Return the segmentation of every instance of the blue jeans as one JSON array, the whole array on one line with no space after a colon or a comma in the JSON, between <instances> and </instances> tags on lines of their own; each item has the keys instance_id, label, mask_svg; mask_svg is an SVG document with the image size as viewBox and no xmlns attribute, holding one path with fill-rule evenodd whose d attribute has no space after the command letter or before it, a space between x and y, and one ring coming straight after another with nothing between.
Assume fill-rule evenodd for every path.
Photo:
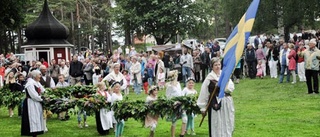
<instances>
[{"instance_id":1,"label":"blue jeans","mask_svg":"<svg viewBox=\"0 0 320 137\"><path fill-rule=\"evenodd\" d=\"M135 81L134 80L134 85L133 85L135 93L138 94L142 93L141 92L141 86L142 84Z\"/></svg>"},{"instance_id":2,"label":"blue jeans","mask_svg":"<svg viewBox=\"0 0 320 137\"><path fill-rule=\"evenodd\" d=\"M288 66L284 65L281 65L280 76L279 83L282 83L283 81L285 70L287 71L287 82L290 82L290 71L288 70Z\"/></svg>"},{"instance_id":3,"label":"blue jeans","mask_svg":"<svg viewBox=\"0 0 320 137\"><path fill-rule=\"evenodd\" d=\"M190 77L191 75L191 69L192 68L183 66L182 69L182 76L184 84L184 88L186 85L186 79Z\"/></svg>"},{"instance_id":4,"label":"blue jeans","mask_svg":"<svg viewBox=\"0 0 320 137\"><path fill-rule=\"evenodd\" d=\"M82 121L81 116L81 114L83 114L83 118L85 122L87 118L86 111L82 110L80 111L79 111L77 116L78 122L81 122Z\"/></svg>"},{"instance_id":5,"label":"blue jeans","mask_svg":"<svg viewBox=\"0 0 320 137\"><path fill-rule=\"evenodd\" d=\"M148 85L151 87L153 83L153 78L148 78Z\"/></svg>"}]
</instances>

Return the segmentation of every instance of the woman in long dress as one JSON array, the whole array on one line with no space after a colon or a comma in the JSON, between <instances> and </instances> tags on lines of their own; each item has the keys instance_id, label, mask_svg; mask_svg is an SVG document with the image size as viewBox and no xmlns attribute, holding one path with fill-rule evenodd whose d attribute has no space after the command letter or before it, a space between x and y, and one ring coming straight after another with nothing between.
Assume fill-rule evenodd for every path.
<instances>
[{"instance_id":1,"label":"woman in long dress","mask_svg":"<svg viewBox=\"0 0 320 137\"><path fill-rule=\"evenodd\" d=\"M97 130L100 135L105 135L109 134L109 129L113 128L112 122L112 118L111 114L106 108L102 108L96 112L96 120ZM104 97L106 102L111 102L111 95L105 90L106 86L103 82L99 82L98 84L97 82L98 91L97 89L97 94L102 96Z\"/></svg>"},{"instance_id":2,"label":"woman in long dress","mask_svg":"<svg viewBox=\"0 0 320 137\"><path fill-rule=\"evenodd\" d=\"M180 83L177 80L178 76L178 72L177 70L173 70L168 73L168 78L167 78L170 82L166 84L166 97L169 99L176 97L183 96L181 89ZM175 113L171 114L171 116L169 120L172 122L171 129L171 137L175 137L176 122L180 116L182 119L182 124L181 128L180 137L183 137L185 133L186 128L187 118L186 113L179 113L183 111L181 111L179 110L178 113ZM178 106L182 104L179 102L175 102L175 106ZM180 108L176 108L178 109Z\"/></svg>"},{"instance_id":3,"label":"woman in long dress","mask_svg":"<svg viewBox=\"0 0 320 137\"><path fill-rule=\"evenodd\" d=\"M225 97L221 99L220 103L217 98L219 94L219 88L217 87L218 89L209 105L208 112L208 117L209 131L210 137L231 137L233 133L234 129L234 125L235 111L233 101L231 94L233 92L234 88L234 84L230 79L225 89ZM199 97L197 101L197 105L201 108L200 109L204 116L205 115L204 113L210 97L214 89L218 82L219 78L221 74L221 66L220 59L216 58L213 58L210 64L212 69L211 73L209 73L202 85Z\"/></svg>"},{"instance_id":4,"label":"woman in long dress","mask_svg":"<svg viewBox=\"0 0 320 137\"><path fill-rule=\"evenodd\" d=\"M147 114L146 118L145 119L145 127L150 127L150 133L149 137L154 137L154 133L157 125L159 116L157 115ZM151 86L151 88L149 90L149 94L146 99L146 103L148 103L150 105L152 105L150 104L157 100L158 89L160 89L156 86Z\"/></svg>"},{"instance_id":5,"label":"woman in long dress","mask_svg":"<svg viewBox=\"0 0 320 137\"><path fill-rule=\"evenodd\" d=\"M190 77L186 80L187 87L186 87L182 90L182 94L185 96L194 96L198 93L197 92L194 88L194 85L196 80L194 78ZM188 130L191 129L191 135L196 135L194 129L194 113L189 113L191 114L187 114L188 120L187 119L186 133L188 133Z\"/></svg>"},{"instance_id":6,"label":"woman in long dress","mask_svg":"<svg viewBox=\"0 0 320 137\"><path fill-rule=\"evenodd\" d=\"M24 100L23 107L22 117L21 130L21 135L26 136L31 136L35 137L38 135L43 134L43 133L45 129L43 115L43 110L41 102L44 100L41 97L41 95L45 90L41 84L40 85L41 72L38 70L33 70L31 73L32 78L29 78L27 83L25 87L26 95L26 99Z\"/></svg>"}]
</instances>

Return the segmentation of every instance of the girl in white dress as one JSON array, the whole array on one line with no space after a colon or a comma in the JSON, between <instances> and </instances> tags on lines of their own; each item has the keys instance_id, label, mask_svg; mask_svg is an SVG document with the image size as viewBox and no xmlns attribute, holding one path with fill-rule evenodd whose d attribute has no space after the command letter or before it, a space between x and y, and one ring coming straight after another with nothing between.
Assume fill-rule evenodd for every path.
<instances>
[{"instance_id":1,"label":"girl in white dress","mask_svg":"<svg viewBox=\"0 0 320 137\"><path fill-rule=\"evenodd\" d=\"M166 97L169 99L176 97L183 96L181 89L180 83L177 80L178 76L178 72L177 70L173 70L168 73L168 78L167 78L169 82L166 85ZM178 119L181 114L182 119L182 123L180 137L183 137L185 133L187 120L187 117L185 113L175 114L176 113L172 114L169 120L172 122L171 129L171 137L175 137L176 122ZM178 106L182 103L178 102L175 102L174 106Z\"/></svg>"},{"instance_id":2,"label":"girl in white dress","mask_svg":"<svg viewBox=\"0 0 320 137\"><path fill-rule=\"evenodd\" d=\"M101 108L100 110L96 112L96 120L97 130L100 135L105 135L109 134L109 129L112 128L113 128L112 117L111 113L105 108ZM100 95L104 97L106 102L111 102L111 96L106 90L106 84L105 86L104 82L101 82L97 83L98 90L97 91L97 95Z\"/></svg>"},{"instance_id":3,"label":"girl in white dress","mask_svg":"<svg viewBox=\"0 0 320 137\"><path fill-rule=\"evenodd\" d=\"M182 92L183 95L188 96L195 96L197 93L198 92L194 89L195 79L194 79L191 77L186 80L187 87L184 88ZM192 114L187 114L188 119L187 122L186 132L188 135L188 130L191 129L191 133L192 135L196 135L194 129L194 113L190 113Z\"/></svg>"},{"instance_id":4,"label":"girl in white dress","mask_svg":"<svg viewBox=\"0 0 320 137\"><path fill-rule=\"evenodd\" d=\"M119 82L114 82L111 86L113 92L111 96L111 102L112 104L116 102L117 101L123 100L123 97L121 93L121 89L120 89L121 87ZM113 122L115 126L114 125L115 132L116 130L115 135L115 137L121 137L123 133L124 128L124 124L125 124L123 119L121 120L115 118L114 115L114 111L113 113Z\"/></svg>"},{"instance_id":5,"label":"girl in white dress","mask_svg":"<svg viewBox=\"0 0 320 137\"><path fill-rule=\"evenodd\" d=\"M160 116L156 115L147 114L146 118L145 119L145 127L149 127L151 128L149 137L154 137L154 133L157 125L158 119L158 117ZM146 99L146 104L147 102L150 106L150 104L157 100L158 89L160 89L156 86L152 86L149 90L149 94Z\"/></svg>"}]
</instances>

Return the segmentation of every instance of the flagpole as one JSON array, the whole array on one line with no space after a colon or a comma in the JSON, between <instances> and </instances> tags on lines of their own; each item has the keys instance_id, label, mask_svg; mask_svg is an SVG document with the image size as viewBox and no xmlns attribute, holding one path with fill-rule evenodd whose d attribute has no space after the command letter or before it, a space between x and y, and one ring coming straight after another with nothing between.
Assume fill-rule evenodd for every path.
<instances>
[{"instance_id":1,"label":"flagpole","mask_svg":"<svg viewBox=\"0 0 320 137\"><path fill-rule=\"evenodd\" d=\"M204 114L203 112L204 116L203 114L202 117L201 121L199 125L200 128L202 124L204 119L206 116L208 110L214 96L215 96L215 92L216 93L218 88L216 87L218 87L216 83L216 85L213 91L213 92L210 97L209 101L207 105Z\"/></svg>"}]
</instances>

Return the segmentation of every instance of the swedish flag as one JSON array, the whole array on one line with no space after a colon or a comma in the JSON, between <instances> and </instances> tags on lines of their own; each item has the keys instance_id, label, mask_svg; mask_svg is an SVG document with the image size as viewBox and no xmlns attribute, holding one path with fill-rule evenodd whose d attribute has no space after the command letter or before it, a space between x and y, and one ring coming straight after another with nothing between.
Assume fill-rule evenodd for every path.
<instances>
[{"instance_id":1,"label":"swedish flag","mask_svg":"<svg viewBox=\"0 0 320 137\"><path fill-rule=\"evenodd\" d=\"M253 0L246 12L242 17L241 19L228 38L227 41L224 53L225 53L223 61L223 67L218 84L219 88L220 86L219 99L220 99L224 97L224 91L236 65L240 59L242 55L245 45L247 42L254 23L256 14L260 0Z\"/></svg>"}]
</instances>

